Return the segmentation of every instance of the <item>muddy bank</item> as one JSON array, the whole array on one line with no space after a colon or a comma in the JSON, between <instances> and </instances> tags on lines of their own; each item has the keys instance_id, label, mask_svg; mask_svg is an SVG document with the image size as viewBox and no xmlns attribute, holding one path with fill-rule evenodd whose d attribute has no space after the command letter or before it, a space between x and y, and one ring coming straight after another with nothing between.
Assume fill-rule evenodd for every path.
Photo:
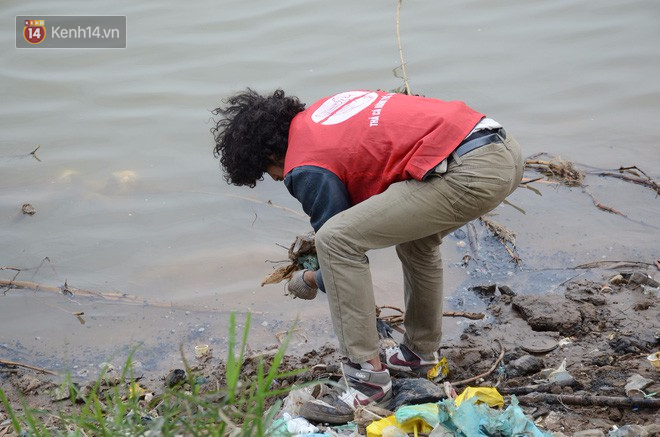
<instances>
[{"instance_id":1,"label":"muddy bank","mask_svg":"<svg viewBox=\"0 0 660 437\"><path fill-rule=\"evenodd\" d=\"M593 436L622 428L633 433L616 435L657 435L660 424L657 406L660 398L660 373L647 358L653 352L660 350L660 309L658 305L659 288L653 277L657 272L657 267L640 268L640 264L591 269L591 279L576 277L550 293L539 290L517 290L502 284L483 284L470 290L487 305L484 320L469 321L460 336L441 347L440 354L448 359L449 374L446 380L452 382L458 392L467 385L495 386L507 398L516 394L525 412L541 429L570 436L585 430L595 430ZM31 407L54 411L73 410L77 407L65 396L58 395L58 378L18 366L1 365L0 382L15 409L21 410L21 399ZM286 354L281 366L282 371L307 369L302 373L278 380L277 387L283 387L317 379L337 379L339 355L332 343L318 348ZM192 370L206 392L224 385L224 351L212 351L202 359L191 359ZM140 383L146 392L158 396L177 376L177 371L159 375L141 375ZM254 378L259 359L269 360L275 348L251 352L242 369L244 379ZM4 435L10 430L6 411L0 406L0 435ZM396 376L395 388L401 386L404 377ZM439 385L437 399L445 397Z\"/></svg>"}]
</instances>

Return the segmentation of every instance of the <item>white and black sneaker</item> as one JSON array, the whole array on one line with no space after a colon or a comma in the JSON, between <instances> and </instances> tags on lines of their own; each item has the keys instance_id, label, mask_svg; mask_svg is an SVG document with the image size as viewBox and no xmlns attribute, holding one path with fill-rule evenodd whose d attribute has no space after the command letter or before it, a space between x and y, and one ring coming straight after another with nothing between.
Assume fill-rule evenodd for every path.
<instances>
[{"instance_id":1,"label":"white and black sneaker","mask_svg":"<svg viewBox=\"0 0 660 437\"><path fill-rule=\"evenodd\" d=\"M388 406L392 396L392 385L389 371L385 368L380 371L362 369L360 365L349 362L342 363L341 369L346 386L341 389L328 394L321 398L307 402L301 407L300 415L310 421L333 424L343 424L354 420L354 412L356 408L374 405L384 407Z\"/></svg>"},{"instance_id":2,"label":"white and black sneaker","mask_svg":"<svg viewBox=\"0 0 660 437\"><path fill-rule=\"evenodd\" d=\"M427 355L421 355L414 352L405 345L401 344L399 346L386 349L385 354L385 362L387 367L394 371L417 375L425 375L427 371L439 363L439 357L436 351Z\"/></svg>"}]
</instances>

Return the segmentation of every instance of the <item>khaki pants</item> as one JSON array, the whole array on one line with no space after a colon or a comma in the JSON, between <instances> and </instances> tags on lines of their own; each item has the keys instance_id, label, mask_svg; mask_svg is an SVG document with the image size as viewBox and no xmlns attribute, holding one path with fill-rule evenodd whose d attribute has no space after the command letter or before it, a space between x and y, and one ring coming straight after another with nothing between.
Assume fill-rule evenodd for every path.
<instances>
[{"instance_id":1,"label":"khaki pants","mask_svg":"<svg viewBox=\"0 0 660 437\"><path fill-rule=\"evenodd\" d=\"M316 246L334 328L339 341L341 352L354 362L363 362L378 356L379 343L376 328L376 306L367 254L368 250L394 246L403 266L405 311L403 343L418 353L425 354L439 350L442 327L443 297L443 274L440 247L443 236L495 208L517 187L521 179L524 165L518 143L509 135L504 143L493 143L474 150L459 158L455 157L451 159L446 173L431 176L425 181L410 180L392 184L385 192L374 196L336 215L326 222L316 234Z\"/></svg>"}]
</instances>

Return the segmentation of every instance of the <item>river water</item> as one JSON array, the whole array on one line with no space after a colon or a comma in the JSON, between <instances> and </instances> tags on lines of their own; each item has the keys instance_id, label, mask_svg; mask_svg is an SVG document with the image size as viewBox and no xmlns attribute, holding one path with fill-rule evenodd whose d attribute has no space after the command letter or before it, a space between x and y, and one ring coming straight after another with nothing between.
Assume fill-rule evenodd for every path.
<instances>
[{"instance_id":1,"label":"river water","mask_svg":"<svg viewBox=\"0 0 660 437\"><path fill-rule=\"evenodd\" d=\"M293 348L302 349L333 340L324 295L313 302L290 301L281 285L260 287L260 281L285 255L295 236L311 229L296 200L290 197L282 184L268 180L251 189L227 186L212 155L211 111L222 99L248 86L265 93L279 87L309 103L332 93L353 89L394 89L403 83L392 71L399 66L394 1L223 1L96 2L7 0L0 7L6 23L0 29L0 266L21 269L0 271L0 277L56 286L63 285L103 293L123 293L171 308L68 297L49 292L11 290L0 296L0 356L58 369L73 368L81 375L107 360L121 362L129 348L141 344L135 357L152 371L178 364L180 344L188 355L195 344L209 343L221 357L225 346L229 312L237 311L240 328L248 312L253 312L251 347L277 342L273 334L286 329L298 318L301 329L293 338ZM660 81L660 3L649 1L580 0L522 1L404 1L401 13L401 40L412 92L432 97L463 100L502 123L522 144L526 156L544 152L599 169L637 165L655 179L660 179ZM553 292L561 282L577 273L561 269L592 261L621 259L651 262L658 258L659 202L653 191L621 181L590 176L585 183L595 199L626 214L628 219L596 209L584 189L536 183L542 195L520 188L509 199L518 209L502 204L493 219L514 231L523 268L517 268L482 234L483 250L490 250L490 267L463 268L459 263L466 251L457 235L444 243L447 309L480 309L483 305L465 290L470 280L507 282L522 292ZM128 48L109 50L15 49L13 15L127 15ZM401 274L392 249L370 255L378 304L401 306ZM461 320L445 319L448 340L461 329ZM37 209L33 217L21 213L24 202Z\"/></svg>"}]
</instances>

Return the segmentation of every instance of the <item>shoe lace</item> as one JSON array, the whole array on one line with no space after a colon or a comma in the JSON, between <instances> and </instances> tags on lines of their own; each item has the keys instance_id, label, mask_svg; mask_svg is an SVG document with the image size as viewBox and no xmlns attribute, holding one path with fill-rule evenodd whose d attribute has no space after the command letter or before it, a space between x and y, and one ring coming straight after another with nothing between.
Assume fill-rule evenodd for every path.
<instances>
[{"instance_id":1,"label":"shoe lace","mask_svg":"<svg viewBox=\"0 0 660 437\"><path fill-rule=\"evenodd\" d=\"M355 404L355 398L357 394L359 391L354 388L350 387L349 387L339 395L338 398L340 400L346 404L352 409L354 410L356 409Z\"/></svg>"}]
</instances>

